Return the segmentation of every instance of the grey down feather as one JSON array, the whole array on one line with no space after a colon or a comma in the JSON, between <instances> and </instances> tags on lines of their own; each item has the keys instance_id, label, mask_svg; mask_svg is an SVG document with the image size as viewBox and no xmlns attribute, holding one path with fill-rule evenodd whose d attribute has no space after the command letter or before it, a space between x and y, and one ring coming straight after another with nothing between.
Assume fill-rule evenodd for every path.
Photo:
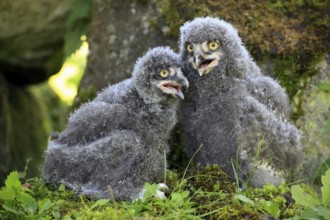
<instances>
[{"instance_id":1,"label":"grey down feather","mask_svg":"<svg viewBox=\"0 0 330 220\"><path fill-rule=\"evenodd\" d=\"M183 71L190 83L190 87L180 108L179 119L183 127L186 152L190 158L202 144L203 145L194 160L203 166L216 163L233 178L237 174L242 181L250 181L251 186L261 186L267 183L279 184L284 181L296 166L301 155L300 150L300 137L297 128L288 121L290 110L288 98L283 88L272 78L264 76L243 45L238 33L232 25L218 18L205 17L186 22L180 29L180 54L184 64ZM192 61L204 58L193 57L202 50L206 45L198 47L204 42L213 42L217 41L220 45L216 52L221 55L218 64L208 73L201 76L197 69L193 67ZM213 52L209 51L205 56L211 56ZM201 69L207 64L200 64ZM216 47L217 43L210 46Z\"/></svg>"},{"instance_id":2,"label":"grey down feather","mask_svg":"<svg viewBox=\"0 0 330 220\"><path fill-rule=\"evenodd\" d=\"M158 183L163 181L164 169L164 150L167 146L167 141L171 130L177 121L176 113L178 102L177 98L160 90L156 85L162 80L158 75L160 70L172 68L176 71L174 76L167 78L183 86L187 81L180 69L181 63L178 55L167 47L158 47L148 51L145 55L136 62L133 72L132 77L115 85L111 85L100 92L94 100L84 104L69 117L67 126L57 139L49 141L48 148L44 155L44 163L42 167L42 175L48 183L57 186L62 183L73 189L79 193L87 195L93 198L110 198L109 185L116 199L135 199L143 188L145 182Z\"/></svg>"}]
</instances>

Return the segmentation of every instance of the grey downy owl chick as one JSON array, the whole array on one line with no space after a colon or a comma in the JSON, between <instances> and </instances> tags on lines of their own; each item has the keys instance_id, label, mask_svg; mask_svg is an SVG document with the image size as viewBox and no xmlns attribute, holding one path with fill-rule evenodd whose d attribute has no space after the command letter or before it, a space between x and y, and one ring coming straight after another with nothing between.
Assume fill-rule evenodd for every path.
<instances>
[{"instance_id":1,"label":"grey downy owl chick","mask_svg":"<svg viewBox=\"0 0 330 220\"><path fill-rule=\"evenodd\" d=\"M164 171L164 153L171 130L177 121L177 112L178 100L183 98L182 87L188 87L188 80L182 75L180 57L167 47L158 47L148 51L143 57L137 60L131 78L109 87L100 92L95 99L83 105L69 117L67 128L61 133L57 139L50 141L44 156L45 160L42 169L42 175L47 182L55 186L62 183L82 194L95 198L105 198L110 197L109 186L111 186L115 199L136 199L143 188L145 182L154 183L162 182Z\"/></svg>"},{"instance_id":2,"label":"grey downy owl chick","mask_svg":"<svg viewBox=\"0 0 330 220\"><path fill-rule=\"evenodd\" d=\"M280 184L295 167L300 157L299 133L295 126L288 122L290 110L287 96L285 92L277 82L269 77L264 76L243 45L237 31L228 22L215 18L207 17L203 18L197 18L184 24L180 29L180 54L184 64L184 72L190 83L190 87L180 109L180 120L183 127L186 150L189 157L193 155L201 145L203 145L196 155L195 161L203 165L216 163L234 179L235 171L242 181L248 181L253 186L261 186L267 183Z\"/></svg>"}]
</instances>

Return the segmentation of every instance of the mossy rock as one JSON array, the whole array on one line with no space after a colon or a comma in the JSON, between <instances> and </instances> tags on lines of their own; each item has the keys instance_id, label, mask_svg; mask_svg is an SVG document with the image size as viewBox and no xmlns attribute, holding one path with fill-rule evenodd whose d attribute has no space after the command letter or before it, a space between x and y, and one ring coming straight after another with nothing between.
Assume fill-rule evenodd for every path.
<instances>
[{"instance_id":1,"label":"mossy rock","mask_svg":"<svg viewBox=\"0 0 330 220\"><path fill-rule=\"evenodd\" d=\"M30 2L20 1L2 0L0 4L0 70L7 80L13 84L20 85L26 85L41 82L46 80L52 75L59 71L64 61L64 36L67 30L65 23L76 0L71 0L60 2L50 2L46 4L39 0Z\"/></svg>"},{"instance_id":2,"label":"mossy rock","mask_svg":"<svg viewBox=\"0 0 330 220\"><path fill-rule=\"evenodd\" d=\"M48 134L46 127L45 112L42 111L38 102L27 88L18 88L12 85L7 85L8 93L2 96L1 110L5 113L1 116L5 118L5 123L2 123L1 130L4 130L6 134L0 141L1 147L4 151L1 157L1 164L4 164L1 170L1 180L4 180L5 175L11 170L23 170L25 166L27 159L31 158L32 160L29 164L29 176L33 176L38 174L39 166L45 146L46 146Z\"/></svg>"},{"instance_id":3,"label":"mossy rock","mask_svg":"<svg viewBox=\"0 0 330 220\"><path fill-rule=\"evenodd\" d=\"M2 116L0 122L0 146L1 150L0 157L0 181L2 185L5 176L12 170L16 170L23 171L27 161L30 157L32 159L29 163L27 173L28 177L37 176L39 173L39 167L42 160L42 156L47 144L48 137L52 129L56 128L60 129L63 128L63 122L66 116L65 107L59 104L59 99L52 91L48 85L42 88L19 87L8 83L0 74L0 112ZM47 107L47 103L42 101L41 96L51 104L52 108Z\"/></svg>"},{"instance_id":4,"label":"mossy rock","mask_svg":"<svg viewBox=\"0 0 330 220\"><path fill-rule=\"evenodd\" d=\"M307 83L307 87L301 95L295 97L296 102L300 102L302 114L297 121L297 125L302 133L302 144L304 155L303 162L299 174L301 178L312 181L315 171L322 162L330 158L330 130L326 127L330 125L330 90L324 89L317 85L327 84L330 89L330 53L324 59L315 66L317 70L317 74L309 79Z\"/></svg>"}]
</instances>

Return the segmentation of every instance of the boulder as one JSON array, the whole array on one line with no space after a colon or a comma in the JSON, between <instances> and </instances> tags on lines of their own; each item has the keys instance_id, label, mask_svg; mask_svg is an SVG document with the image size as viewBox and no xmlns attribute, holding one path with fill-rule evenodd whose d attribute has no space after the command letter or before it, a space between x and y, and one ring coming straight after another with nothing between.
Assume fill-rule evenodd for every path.
<instances>
[{"instance_id":1,"label":"boulder","mask_svg":"<svg viewBox=\"0 0 330 220\"><path fill-rule=\"evenodd\" d=\"M2 74L10 83L18 85L24 85L41 82L47 80L49 76L58 72L62 65L64 58L63 46L64 44L64 36L66 29L65 22L76 0L59 1L37 0L30 1L26 0L19 1L3 0L0 3L0 70Z\"/></svg>"},{"instance_id":2,"label":"boulder","mask_svg":"<svg viewBox=\"0 0 330 220\"><path fill-rule=\"evenodd\" d=\"M43 86L42 90L30 87L37 83L44 82L52 75L59 71L66 56L64 52L65 41L68 28L67 21L71 18L71 26L76 18L80 16L79 11L73 18L71 12L77 0L56 1L40 0L22 1L0 0L0 7L0 120L0 186L8 173L13 170L23 171L28 158L32 159L28 167L28 173L29 177L37 175L43 152L46 146L50 130L61 129L63 112L63 106L48 85Z\"/></svg>"},{"instance_id":3,"label":"boulder","mask_svg":"<svg viewBox=\"0 0 330 220\"><path fill-rule=\"evenodd\" d=\"M330 125L330 54L327 54L324 59L315 66L317 74L309 78L304 94L300 97L295 97L301 100L301 105L302 115L297 119L296 123L302 135L302 139L301 139L304 155L300 172L300 176L305 179L313 178L317 170L321 164L330 158L330 129L326 127ZM322 89L319 85L325 83L329 85L327 90Z\"/></svg>"}]
</instances>

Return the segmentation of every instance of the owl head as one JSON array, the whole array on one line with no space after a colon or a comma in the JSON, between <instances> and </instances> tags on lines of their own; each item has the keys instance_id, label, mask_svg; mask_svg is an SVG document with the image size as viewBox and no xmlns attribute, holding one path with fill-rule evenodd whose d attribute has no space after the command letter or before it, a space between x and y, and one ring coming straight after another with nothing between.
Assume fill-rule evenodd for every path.
<instances>
[{"instance_id":1,"label":"owl head","mask_svg":"<svg viewBox=\"0 0 330 220\"><path fill-rule=\"evenodd\" d=\"M183 24L180 29L180 41L179 45L180 49L180 55L185 64L191 67L196 71L193 72L203 76L216 72L218 74L230 75L238 78L242 77L245 73L246 68L254 68L253 61L251 65L251 59L247 51L242 44L242 42L235 28L230 24L218 18L204 17L199 18L196 18Z\"/></svg>"},{"instance_id":2,"label":"owl head","mask_svg":"<svg viewBox=\"0 0 330 220\"><path fill-rule=\"evenodd\" d=\"M183 99L184 97L182 90L183 87L188 88L189 84L187 78L183 74L181 70L182 63L180 59L179 55L174 52L168 47L155 47L157 48L150 49L145 55L138 59L134 67L133 74L133 81L138 92L145 102L149 103L153 103L165 101L178 98Z\"/></svg>"}]
</instances>

